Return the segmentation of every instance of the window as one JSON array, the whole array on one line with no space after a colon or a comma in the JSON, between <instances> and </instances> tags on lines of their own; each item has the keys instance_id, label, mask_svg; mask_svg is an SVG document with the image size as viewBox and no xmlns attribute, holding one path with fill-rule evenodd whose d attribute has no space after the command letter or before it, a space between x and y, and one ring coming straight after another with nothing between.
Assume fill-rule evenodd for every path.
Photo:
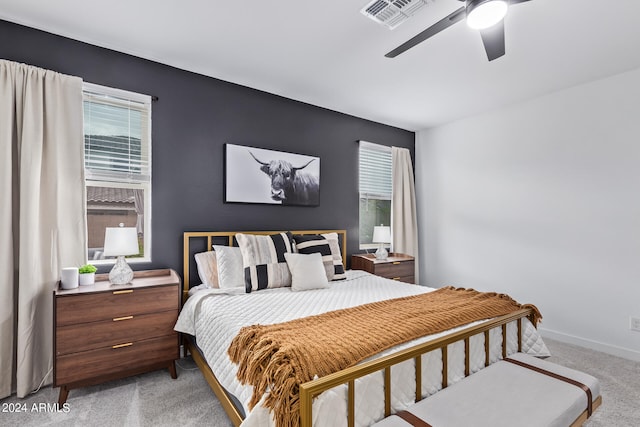
<instances>
[{"instance_id":1,"label":"window","mask_svg":"<svg viewBox=\"0 0 640 427\"><path fill-rule=\"evenodd\" d=\"M87 207L88 257L90 262L95 264L110 263L103 255L105 228L118 226L121 222L127 227L137 227L140 251L138 255L127 257L129 261L150 261L151 225L151 97L121 90L85 83L83 89L85 161L85 179Z\"/></svg>"},{"instance_id":2,"label":"window","mask_svg":"<svg viewBox=\"0 0 640 427\"><path fill-rule=\"evenodd\" d=\"M392 171L392 158L391 147L360 141L359 146L359 237L360 249L368 249L377 248L378 244L372 243L374 225L390 225L391 215Z\"/></svg>"}]
</instances>

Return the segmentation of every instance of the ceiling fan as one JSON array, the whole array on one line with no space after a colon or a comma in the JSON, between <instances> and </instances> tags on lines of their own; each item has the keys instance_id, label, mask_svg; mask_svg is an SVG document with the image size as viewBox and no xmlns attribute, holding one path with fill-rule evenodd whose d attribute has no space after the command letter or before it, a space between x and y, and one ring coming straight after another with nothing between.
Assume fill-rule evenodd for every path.
<instances>
[{"instance_id":1,"label":"ceiling fan","mask_svg":"<svg viewBox=\"0 0 640 427\"><path fill-rule=\"evenodd\" d=\"M387 58L393 58L440 32L466 17L467 23L471 28L479 30L489 62L505 54L505 43L504 20L509 5L526 2L530 0L458 0L467 3L462 7L458 9L428 28L386 54Z\"/></svg>"}]
</instances>

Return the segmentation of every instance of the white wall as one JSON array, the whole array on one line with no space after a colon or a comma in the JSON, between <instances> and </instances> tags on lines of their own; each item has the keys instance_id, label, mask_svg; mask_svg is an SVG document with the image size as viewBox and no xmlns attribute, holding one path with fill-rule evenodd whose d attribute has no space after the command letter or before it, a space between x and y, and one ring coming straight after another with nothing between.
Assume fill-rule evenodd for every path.
<instances>
[{"instance_id":1,"label":"white wall","mask_svg":"<svg viewBox=\"0 0 640 427\"><path fill-rule=\"evenodd\" d=\"M640 361L640 332L629 331L629 315L640 316L640 68L633 71L554 93L500 110L419 132L416 145L416 180L421 252L420 267L422 283L432 286L455 285L510 293L517 301L537 304L545 318L540 326L544 335L634 359Z\"/></svg>"}]
</instances>

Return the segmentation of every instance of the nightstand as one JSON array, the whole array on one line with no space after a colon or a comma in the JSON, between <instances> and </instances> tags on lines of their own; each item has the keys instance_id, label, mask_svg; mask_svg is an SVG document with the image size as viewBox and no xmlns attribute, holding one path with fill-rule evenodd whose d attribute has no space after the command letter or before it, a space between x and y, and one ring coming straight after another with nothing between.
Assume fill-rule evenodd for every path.
<instances>
[{"instance_id":1,"label":"nightstand","mask_svg":"<svg viewBox=\"0 0 640 427\"><path fill-rule=\"evenodd\" d=\"M110 285L107 274L96 275L96 284L65 290L59 288L54 291L54 387L60 387L59 406L65 402L70 389L96 384L157 369L168 368L172 378L176 378L175 360L179 358L178 334L173 330L180 307L181 278L171 269L134 272L132 283L125 285Z\"/></svg>"},{"instance_id":2,"label":"nightstand","mask_svg":"<svg viewBox=\"0 0 640 427\"><path fill-rule=\"evenodd\" d=\"M376 275L408 283L415 283L415 265L414 257L399 253L390 253L386 260L377 260L374 254L353 254L351 260L351 268L355 270L363 270Z\"/></svg>"}]
</instances>

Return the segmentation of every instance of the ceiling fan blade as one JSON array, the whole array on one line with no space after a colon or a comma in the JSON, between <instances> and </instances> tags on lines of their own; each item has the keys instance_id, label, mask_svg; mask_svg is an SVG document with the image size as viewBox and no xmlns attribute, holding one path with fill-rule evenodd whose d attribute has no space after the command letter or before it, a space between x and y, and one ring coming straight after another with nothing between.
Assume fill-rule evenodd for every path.
<instances>
[{"instance_id":1,"label":"ceiling fan blade","mask_svg":"<svg viewBox=\"0 0 640 427\"><path fill-rule=\"evenodd\" d=\"M505 41L504 20L501 20L499 23L491 27L480 31L482 39L487 55L489 62L504 55L505 53Z\"/></svg>"},{"instance_id":2,"label":"ceiling fan blade","mask_svg":"<svg viewBox=\"0 0 640 427\"><path fill-rule=\"evenodd\" d=\"M465 7L461 7L449 15L415 36L396 48L386 54L384 57L393 58L413 47L461 20L465 17Z\"/></svg>"},{"instance_id":3,"label":"ceiling fan blade","mask_svg":"<svg viewBox=\"0 0 640 427\"><path fill-rule=\"evenodd\" d=\"M510 5L513 4L521 3L529 1L531 0L509 0L509 3Z\"/></svg>"}]
</instances>

